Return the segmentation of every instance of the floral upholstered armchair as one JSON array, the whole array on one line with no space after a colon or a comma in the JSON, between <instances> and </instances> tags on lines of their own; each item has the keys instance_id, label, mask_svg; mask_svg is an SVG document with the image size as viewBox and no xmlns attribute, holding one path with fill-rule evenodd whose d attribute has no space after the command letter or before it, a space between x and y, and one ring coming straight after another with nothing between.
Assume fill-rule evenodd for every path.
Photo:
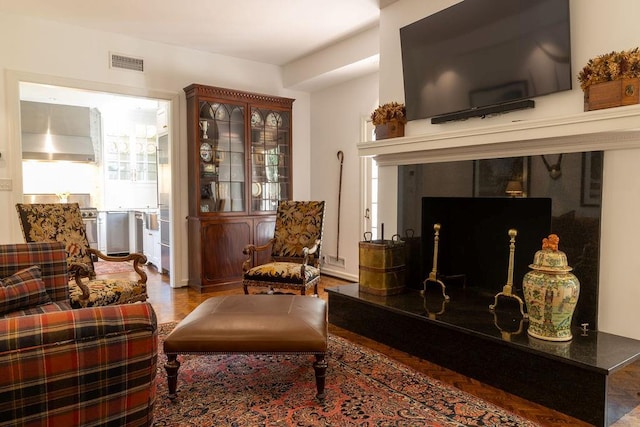
<instances>
[{"instance_id":1,"label":"floral upholstered armchair","mask_svg":"<svg viewBox=\"0 0 640 427\"><path fill-rule=\"evenodd\" d=\"M245 294L249 294L248 287L269 287L269 293L273 293L274 289L288 289L299 290L303 296L308 288L313 287L315 296L320 278L320 270L319 266L325 205L325 201L281 201L277 209L274 236L267 244L261 246L247 245L242 252L249 257L243 264L243 287ZM271 249L271 262L253 267L254 256L256 252L262 251Z\"/></svg>"},{"instance_id":2,"label":"floral upholstered armchair","mask_svg":"<svg viewBox=\"0 0 640 427\"><path fill-rule=\"evenodd\" d=\"M60 242L64 244L67 257L68 269L72 279L69 284L71 304L75 308L97 306L102 306L143 301L147 299L146 285L147 275L140 267L146 263L146 256L136 253L121 257L109 256L95 249L90 248L78 203L52 203L50 204L17 204L16 206L20 219L25 242ZM95 272L92 255L103 260L113 262L123 262L132 261L132 268L138 275L138 280L122 279L98 279Z\"/></svg>"}]
</instances>

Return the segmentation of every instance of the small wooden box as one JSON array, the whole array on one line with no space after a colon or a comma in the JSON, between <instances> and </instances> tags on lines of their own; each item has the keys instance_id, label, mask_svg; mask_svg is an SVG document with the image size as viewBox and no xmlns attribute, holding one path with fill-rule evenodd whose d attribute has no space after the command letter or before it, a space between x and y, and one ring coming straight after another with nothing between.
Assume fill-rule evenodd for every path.
<instances>
[{"instance_id":1,"label":"small wooden box","mask_svg":"<svg viewBox=\"0 0 640 427\"><path fill-rule=\"evenodd\" d=\"M584 99L584 110L587 111L635 104L639 104L639 83L640 79L634 78L632 79L624 79L595 84L588 87Z\"/></svg>"},{"instance_id":2,"label":"small wooden box","mask_svg":"<svg viewBox=\"0 0 640 427\"><path fill-rule=\"evenodd\" d=\"M359 244L359 288L361 292L383 296L397 294L403 292L405 288L405 277L406 273L405 258L405 243L401 240L375 240L371 241L361 241Z\"/></svg>"},{"instance_id":3,"label":"small wooden box","mask_svg":"<svg viewBox=\"0 0 640 427\"><path fill-rule=\"evenodd\" d=\"M391 138L404 136L404 128L405 124L402 122L397 120L393 120L381 125L375 126L375 130L376 140L381 140Z\"/></svg>"}]
</instances>

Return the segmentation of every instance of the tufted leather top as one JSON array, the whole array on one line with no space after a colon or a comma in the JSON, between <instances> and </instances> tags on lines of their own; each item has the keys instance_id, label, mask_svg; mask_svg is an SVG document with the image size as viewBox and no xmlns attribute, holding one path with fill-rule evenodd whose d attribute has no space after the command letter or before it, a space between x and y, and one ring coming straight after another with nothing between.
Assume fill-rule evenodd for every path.
<instances>
[{"instance_id":1,"label":"tufted leather top","mask_svg":"<svg viewBox=\"0 0 640 427\"><path fill-rule=\"evenodd\" d=\"M327 349L327 309L326 302L319 298L297 295L231 295L220 297L212 297L203 302L177 325L164 341L164 353L325 353Z\"/></svg>"}]
</instances>

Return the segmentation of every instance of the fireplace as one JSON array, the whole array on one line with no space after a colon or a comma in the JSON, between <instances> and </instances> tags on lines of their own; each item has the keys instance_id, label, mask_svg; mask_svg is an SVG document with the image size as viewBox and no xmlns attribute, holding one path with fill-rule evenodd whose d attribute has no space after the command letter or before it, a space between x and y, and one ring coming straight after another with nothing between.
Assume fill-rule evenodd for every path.
<instances>
[{"instance_id":1,"label":"fireplace","mask_svg":"<svg viewBox=\"0 0 640 427\"><path fill-rule=\"evenodd\" d=\"M374 157L378 165L378 200L385 201L379 205L378 219L391 234L404 232L406 226L398 216L398 204L402 203L398 170L404 166L427 164L441 167L445 171L431 180L435 183L459 175L468 177L467 181L459 181L454 195L473 197L473 162L504 157L527 156L538 161L541 168L546 169L539 156L544 155L552 165L559 154L564 153L562 164L563 170L570 154L581 160L580 152L604 151L601 217L599 221L585 220L581 213L563 209L562 199L574 196L566 192L553 203L553 219L566 223L571 221L573 216L580 219L579 227L599 237L598 271L592 273L599 278L598 290L592 297L597 308L597 329L640 340L640 332L636 326L640 320L640 312L637 308L637 283L628 280L630 266L637 266L637 244L640 240L640 228L636 227L636 213L640 208L640 197L636 194L640 182L640 132L640 106L631 106L547 117L537 117L508 121L506 116L489 121L472 121L427 127L420 121L407 123L406 137L358 143L358 154L364 157ZM448 163L465 163L469 165L463 170L446 170ZM432 196L451 196L437 191ZM580 199L582 189L572 192ZM419 218L419 213L410 213L414 219ZM535 183L531 183L531 190L538 188ZM563 182L566 175L563 171L563 177L556 182ZM570 264L576 258L568 255Z\"/></svg>"}]
</instances>

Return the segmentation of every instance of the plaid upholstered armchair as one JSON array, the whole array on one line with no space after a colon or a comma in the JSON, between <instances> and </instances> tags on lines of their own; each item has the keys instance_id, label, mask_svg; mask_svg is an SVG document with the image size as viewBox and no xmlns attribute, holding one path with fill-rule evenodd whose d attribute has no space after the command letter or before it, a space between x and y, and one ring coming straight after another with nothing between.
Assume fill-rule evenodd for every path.
<instances>
[{"instance_id":1,"label":"plaid upholstered armchair","mask_svg":"<svg viewBox=\"0 0 640 427\"><path fill-rule=\"evenodd\" d=\"M51 426L90 425L147 426L152 424L156 390L155 380L157 369L157 319L150 303L131 304L116 306L72 309L69 300L69 278L64 244L59 242L46 243L25 243L0 245L0 374L0 426Z\"/></svg>"},{"instance_id":2,"label":"plaid upholstered armchair","mask_svg":"<svg viewBox=\"0 0 640 427\"><path fill-rule=\"evenodd\" d=\"M325 205L325 201L281 201L277 207L274 237L266 244L261 246L247 245L242 252L249 257L243 264L243 287L245 294L249 294L248 287L269 287L269 293L273 293L275 289L289 289L298 290L303 296L308 288L313 287L315 296L317 293L317 286L320 279L320 270L319 266ZM254 254L259 251L263 251L271 249L271 262L253 267Z\"/></svg>"},{"instance_id":3,"label":"plaid upholstered armchair","mask_svg":"<svg viewBox=\"0 0 640 427\"><path fill-rule=\"evenodd\" d=\"M108 256L95 249L90 248L79 207L77 203L52 203L50 204L17 204L16 207L20 218L23 234L26 242L63 242L67 254L68 270L73 279L70 285L70 293L71 303L74 308L110 305L143 301L147 299L146 285L147 275L141 268L147 261L143 254L135 253L122 257ZM106 261L115 262L132 262L132 268L138 275L138 280L122 279L100 279L96 277L92 255Z\"/></svg>"}]
</instances>

